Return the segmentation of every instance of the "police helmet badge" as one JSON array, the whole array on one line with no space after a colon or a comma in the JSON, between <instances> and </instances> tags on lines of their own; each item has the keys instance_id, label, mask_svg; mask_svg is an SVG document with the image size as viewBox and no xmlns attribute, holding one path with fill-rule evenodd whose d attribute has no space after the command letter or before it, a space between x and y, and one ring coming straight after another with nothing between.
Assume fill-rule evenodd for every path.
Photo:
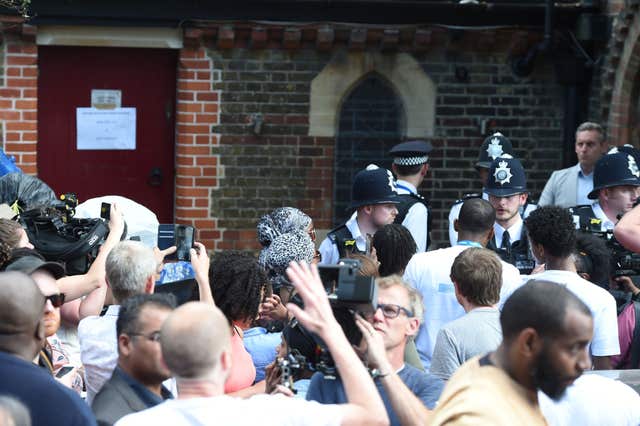
<instances>
[{"instance_id":1,"label":"police helmet badge","mask_svg":"<svg viewBox=\"0 0 640 426\"><path fill-rule=\"evenodd\" d=\"M503 154L503 148L498 137L495 137L491 139L486 151L487 151L488 155L494 160Z\"/></svg>"},{"instance_id":2,"label":"police helmet badge","mask_svg":"<svg viewBox=\"0 0 640 426\"><path fill-rule=\"evenodd\" d=\"M505 161L499 161L499 167L495 168L494 177L497 183L503 185L506 183L510 183L510 180L513 176L507 162Z\"/></svg>"},{"instance_id":3,"label":"police helmet badge","mask_svg":"<svg viewBox=\"0 0 640 426\"><path fill-rule=\"evenodd\" d=\"M640 177L640 171L636 162L633 156L627 154L628 168L632 174L636 177Z\"/></svg>"}]
</instances>

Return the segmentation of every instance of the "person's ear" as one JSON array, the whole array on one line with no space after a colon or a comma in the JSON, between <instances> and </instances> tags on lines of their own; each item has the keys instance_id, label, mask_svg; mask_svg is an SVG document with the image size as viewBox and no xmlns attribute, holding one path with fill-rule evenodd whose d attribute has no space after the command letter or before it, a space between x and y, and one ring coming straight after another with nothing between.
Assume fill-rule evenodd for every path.
<instances>
[{"instance_id":1,"label":"person's ear","mask_svg":"<svg viewBox=\"0 0 640 426\"><path fill-rule=\"evenodd\" d=\"M427 163L425 163L421 169L421 175L425 177L429 169L429 164Z\"/></svg>"},{"instance_id":2,"label":"person's ear","mask_svg":"<svg viewBox=\"0 0 640 426\"><path fill-rule=\"evenodd\" d=\"M374 207L373 205L366 205L362 207L362 211L367 215L371 215L373 213Z\"/></svg>"},{"instance_id":3,"label":"person's ear","mask_svg":"<svg viewBox=\"0 0 640 426\"><path fill-rule=\"evenodd\" d=\"M521 331L516 338L515 343L515 347L519 356L526 360L531 360L537 357L543 346L543 341L534 328L528 327Z\"/></svg>"},{"instance_id":4,"label":"person's ear","mask_svg":"<svg viewBox=\"0 0 640 426\"><path fill-rule=\"evenodd\" d=\"M155 278L153 274L148 277L146 282L145 285L145 294L153 294L155 285Z\"/></svg>"},{"instance_id":5,"label":"person's ear","mask_svg":"<svg viewBox=\"0 0 640 426\"><path fill-rule=\"evenodd\" d=\"M545 251L543 245L530 240L529 239L530 243L531 251L533 255L540 263L544 263L546 262L545 255Z\"/></svg>"},{"instance_id":6,"label":"person's ear","mask_svg":"<svg viewBox=\"0 0 640 426\"><path fill-rule=\"evenodd\" d=\"M46 338L46 335L44 322L44 318L41 318L38 323L34 332L34 339L38 342L38 347L42 346Z\"/></svg>"},{"instance_id":7,"label":"person's ear","mask_svg":"<svg viewBox=\"0 0 640 426\"><path fill-rule=\"evenodd\" d=\"M458 219L454 219L454 222L453 227L455 231L455 232L459 233L460 232L459 229Z\"/></svg>"},{"instance_id":8,"label":"person's ear","mask_svg":"<svg viewBox=\"0 0 640 426\"><path fill-rule=\"evenodd\" d=\"M578 272L578 275L584 279L588 281L592 281L590 279L590 274L585 272Z\"/></svg>"},{"instance_id":9,"label":"person's ear","mask_svg":"<svg viewBox=\"0 0 640 426\"><path fill-rule=\"evenodd\" d=\"M398 176L397 165L394 163L392 163L392 167L391 168L394 175Z\"/></svg>"},{"instance_id":10,"label":"person's ear","mask_svg":"<svg viewBox=\"0 0 640 426\"><path fill-rule=\"evenodd\" d=\"M419 330L420 326L420 319L414 316L414 317L409 318L409 322L408 320L406 335L409 336L416 336Z\"/></svg>"},{"instance_id":11,"label":"person's ear","mask_svg":"<svg viewBox=\"0 0 640 426\"><path fill-rule=\"evenodd\" d=\"M132 349L131 344L132 340L130 336L126 334L123 333L118 336L118 353L126 357L130 354Z\"/></svg>"}]
</instances>

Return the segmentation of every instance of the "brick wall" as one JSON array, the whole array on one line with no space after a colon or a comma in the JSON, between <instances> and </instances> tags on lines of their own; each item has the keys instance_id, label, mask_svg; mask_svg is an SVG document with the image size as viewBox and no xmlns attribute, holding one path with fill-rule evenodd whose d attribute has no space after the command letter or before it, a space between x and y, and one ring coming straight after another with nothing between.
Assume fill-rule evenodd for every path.
<instances>
[{"instance_id":1,"label":"brick wall","mask_svg":"<svg viewBox=\"0 0 640 426\"><path fill-rule=\"evenodd\" d=\"M37 132L37 47L35 43L35 28L13 24L2 35L2 47L0 51L3 61L3 77L0 83L0 120L2 124L2 137L3 147L7 155L15 156L16 162L25 173L37 174L36 154Z\"/></svg>"},{"instance_id":2,"label":"brick wall","mask_svg":"<svg viewBox=\"0 0 640 426\"><path fill-rule=\"evenodd\" d=\"M213 126L221 141L214 151L219 156L224 176L220 180L220 187L212 191L211 216L218 218L218 224L223 231L221 248L255 248L255 224L258 217L278 206L293 205L303 209L314 218L317 227L326 229L332 226L333 157L335 138L307 138L310 82L331 58L331 51L320 51L314 46L299 45L297 49L257 49L238 45L237 40L233 48L223 49L212 45L209 50L214 69L220 71L221 80L213 85L221 94L220 124ZM451 203L465 193L481 189L473 167L483 137L480 133L480 122L485 119L512 139L518 156L528 170L529 185L535 196L540 193L551 171L561 166L562 138L562 88L556 83L552 64L542 57L531 76L521 79L514 77L507 60L512 48L513 32L467 33L455 39L445 32L433 33L432 49L414 55L437 85L435 150L432 156L432 172L421 189L432 201L435 219L435 242L446 242L446 219ZM263 114L262 134L254 134L253 120L256 114ZM467 80L455 76L463 68L467 70Z\"/></svg>"}]
</instances>

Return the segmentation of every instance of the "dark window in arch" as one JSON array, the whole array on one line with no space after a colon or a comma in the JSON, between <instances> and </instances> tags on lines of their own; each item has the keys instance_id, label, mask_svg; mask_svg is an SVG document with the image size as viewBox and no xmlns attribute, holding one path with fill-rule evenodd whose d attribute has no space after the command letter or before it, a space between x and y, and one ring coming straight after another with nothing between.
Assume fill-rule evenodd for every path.
<instances>
[{"instance_id":1,"label":"dark window in arch","mask_svg":"<svg viewBox=\"0 0 640 426\"><path fill-rule=\"evenodd\" d=\"M347 209L351 201L352 182L355 174L369 164L374 163L381 167L390 168L391 159L387 154L390 148L402 139L405 126L405 115L402 102L387 82L375 73L362 80L343 102L340 114L335 156L334 205L334 224L337 225L346 221L350 215Z\"/></svg>"}]
</instances>

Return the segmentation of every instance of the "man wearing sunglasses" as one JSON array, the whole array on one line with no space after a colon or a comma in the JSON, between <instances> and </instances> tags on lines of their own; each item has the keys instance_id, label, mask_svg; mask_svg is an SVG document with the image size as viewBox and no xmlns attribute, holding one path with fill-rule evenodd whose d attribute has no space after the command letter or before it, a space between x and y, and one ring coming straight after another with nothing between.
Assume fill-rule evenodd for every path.
<instances>
[{"instance_id":1,"label":"man wearing sunglasses","mask_svg":"<svg viewBox=\"0 0 640 426\"><path fill-rule=\"evenodd\" d=\"M65 300L65 295L59 291L57 280L65 276L65 269L61 264L54 262L48 262L41 258L37 252L31 250L30 254L18 258L6 267L6 271L18 271L29 275L36 283L46 299L44 314L45 335L46 339L38 359L38 364L50 371L62 384L74 389L78 392L82 391L83 383L82 374L80 370L81 365L71 365L66 349L56 334L60 326L60 309Z\"/></svg>"},{"instance_id":2,"label":"man wearing sunglasses","mask_svg":"<svg viewBox=\"0 0 640 426\"><path fill-rule=\"evenodd\" d=\"M406 284L397 274L376 280L378 288L377 310L364 315L368 325L360 318L360 328L363 333L362 350L367 352L364 361L372 370L376 386L385 406L392 426L406 423L405 414L412 411L408 404L415 402L415 398L396 398L397 395L410 391L427 409L433 409L442 391L444 384L441 380L416 368L404 363L404 352L408 340L417 334L423 309L422 300L418 292ZM340 379L327 379L320 373L315 373L311 380L307 395L307 400L314 400L324 404L344 403L347 399L344 387ZM374 334L383 341L384 354L377 353L367 346L374 346L370 341Z\"/></svg>"},{"instance_id":3,"label":"man wearing sunglasses","mask_svg":"<svg viewBox=\"0 0 640 426\"><path fill-rule=\"evenodd\" d=\"M162 358L160 343L160 330L164 322L175 307L175 300L172 295L162 294L145 294L133 296L125 300L120 307L116 325L118 340L118 363L111 377L104 385L94 399L91 406L99 425L111 425L126 415L152 407L172 397L170 391L161 384L171 376Z\"/></svg>"}]
</instances>

